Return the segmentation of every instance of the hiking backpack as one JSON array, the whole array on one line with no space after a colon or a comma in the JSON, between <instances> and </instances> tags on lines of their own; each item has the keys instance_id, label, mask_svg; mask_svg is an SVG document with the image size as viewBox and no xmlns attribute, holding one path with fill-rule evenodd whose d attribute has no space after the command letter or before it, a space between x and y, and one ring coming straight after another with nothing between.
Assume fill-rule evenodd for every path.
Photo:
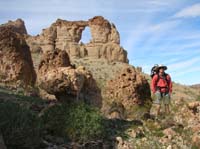
<instances>
[{"instance_id":1,"label":"hiking backpack","mask_svg":"<svg viewBox=\"0 0 200 149\"><path fill-rule=\"evenodd\" d=\"M154 75L159 73L158 72L159 65L157 64L155 65L151 68L151 74L150 75L152 79Z\"/></svg>"}]
</instances>

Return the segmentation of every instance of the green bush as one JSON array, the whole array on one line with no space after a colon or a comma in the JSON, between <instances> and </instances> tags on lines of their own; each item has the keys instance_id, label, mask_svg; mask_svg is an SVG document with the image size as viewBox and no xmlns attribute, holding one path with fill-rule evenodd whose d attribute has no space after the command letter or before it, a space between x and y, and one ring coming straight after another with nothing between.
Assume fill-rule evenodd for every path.
<instances>
[{"instance_id":1,"label":"green bush","mask_svg":"<svg viewBox=\"0 0 200 149\"><path fill-rule=\"evenodd\" d=\"M40 131L41 129L39 121L37 117L34 113L27 109L20 107L18 104L9 102L3 102L5 103L0 103L0 130L4 138L5 143L8 149L17 149L28 148L33 147L33 148L37 147L40 143L41 134Z\"/></svg>"},{"instance_id":2,"label":"green bush","mask_svg":"<svg viewBox=\"0 0 200 149\"><path fill-rule=\"evenodd\" d=\"M63 137L70 140L70 141L81 142L79 143L87 142L92 140L101 139L104 135L104 131L103 118L100 114L98 110L90 106L83 103L70 103L66 104L56 105L48 109L44 114L42 118L46 128L49 133L55 136Z\"/></svg>"},{"instance_id":3,"label":"green bush","mask_svg":"<svg viewBox=\"0 0 200 149\"><path fill-rule=\"evenodd\" d=\"M200 95L198 95L196 100L199 101L200 101Z\"/></svg>"}]
</instances>

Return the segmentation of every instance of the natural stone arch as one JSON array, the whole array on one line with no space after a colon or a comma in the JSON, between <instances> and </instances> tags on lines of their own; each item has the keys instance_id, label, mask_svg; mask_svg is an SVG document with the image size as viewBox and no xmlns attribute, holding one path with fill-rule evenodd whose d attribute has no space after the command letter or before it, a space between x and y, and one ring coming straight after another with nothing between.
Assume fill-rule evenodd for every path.
<instances>
[{"instance_id":1,"label":"natural stone arch","mask_svg":"<svg viewBox=\"0 0 200 149\"><path fill-rule=\"evenodd\" d=\"M102 59L106 59L109 61L118 61L128 63L127 53L120 45L120 38L119 33L116 28L115 25L111 23L102 16L96 16L86 21L71 21L63 20L59 19L48 28L43 30L43 32L38 36L34 38L36 38L34 42L38 41L37 42L40 46L43 52L55 50L53 49L57 48L67 52L71 59L81 58L86 57ZM87 43L83 42L85 33L88 34L85 36L91 37L91 40L87 39ZM29 46L33 46L32 42L28 42Z\"/></svg>"}]
</instances>

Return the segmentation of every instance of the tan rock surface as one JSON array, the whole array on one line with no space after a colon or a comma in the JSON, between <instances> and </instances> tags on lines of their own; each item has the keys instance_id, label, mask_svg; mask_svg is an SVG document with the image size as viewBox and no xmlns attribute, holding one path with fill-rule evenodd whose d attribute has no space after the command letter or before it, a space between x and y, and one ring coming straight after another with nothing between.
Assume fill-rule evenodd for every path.
<instances>
[{"instance_id":1,"label":"tan rock surface","mask_svg":"<svg viewBox=\"0 0 200 149\"><path fill-rule=\"evenodd\" d=\"M117 141L116 148L117 149L131 149L132 147L130 144L130 142L126 142L128 141L122 139L122 137L116 137L116 143Z\"/></svg>"},{"instance_id":2,"label":"tan rock surface","mask_svg":"<svg viewBox=\"0 0 200 149\"><path fill-rule=\"evenodd\" d=\"M44 52L48 51L52 51L56 48L66 51L69 55L71 59L78 58L88 57L97 58L102 58L106 59L110 61L118 61L127 63L128 61L127 57L127 53L120 45L120 38L119 33L116 28L114 24L112 24L101 16L98 16L93 18L88 21L68 21L59 19L48 28L44 29L40 35L36 36L27 36L26 40L30 47L33 52L42 50ZM86 44L80 43L83 30L88 26L89 26L91 33L92 38L90 42Z\"/></svg>"},{"instance_id":3,"label":"tan rock surface","mask_svg":"<svg viewBox=\"0 0 200 149\"><path fill-rule=\"evenodd\" d=\"M39 36L33 36L27 35L26 37L26 41L29 46L31 53L38 53L42 52L42 48L40 47L42 47L40 43L40 39Z\"/></svg>"},{"instance_id":4,"label":"tan rock surface","mask_svg":"<svg viewBox=\"0 0 200 149\"><path fill-rule=\"evenodd\" d=\"M33 68L33 64L29 48L23 36L24 35L19 34L16 32L14 32L15 28L13 29L12 29L9 24L8 27L5 25L0 27L0 79L1 77L0 82L7 86L20 87L18 86L25 87L34 85L36 79L36 75L34 70Z\"/></svg>"},{"instance_id":5,"label":"tan rock surface","mask_svg":"<svg viewBox=\"0 0 200 149\"><path fill-rule=\"evenodd\" d=\"M163 133L167 138L172 139L176 134L176 133L172 128L168 128L164 130L163 129Z\"/></svg>"},{"instance_id":6,"label":"tan rock surface","mask_svg":"<svg viewBox=\"0 0 200 149\"><path fill-rule=\"evenodd\" d=\"M100 91L96 85L96 83L92 76L90 72L88 71L83 67L78 67L76 70L75 68L71 66L69 58L66 52L58 49L57 49L53 51L48 51L44 53L39 66L38 75L38 83L39 87L46 91L46 92L50 94L55 95L58 100L82 100L90 104L92 104L100 107L101 105L101 96Z\"/></svg>"},{"instance_id":7,"label":"tan rock surface","mask_svg":"<svg viewBox=\"0 0 200 149\"><path fill-rule=\"evenodd\" d=\"M123 69L115 78L109 81L108 82L105 91L105 95L108 100L109 103L114 103L112 102L121 103L124 107L126 112L126 116L129 118L137 117L137 113L132 112L138 108L135 107L139 106L141 108L146 104L148 103L149 105L151 102L151 98L150 89L149 85L147 81L141 73L136 71L137 70L133 67L130 66ZM141 112L140 115L142 115Z\"/></svg>"},{"instance_id":8,"label":"tan rock surface","mask_svg":"<svg viewBox=\"0 0 200 149\"><path fill-rule=\"evenodd\" d=\"M200 146L200 134L197 134L197 133L193 135L192 139L192 143L195 147L199 148Z\"/></svg>"},{"instance_id":9,"label":"tan rock surface","mask_svg":"<svg viewBox=\"0 0 200 149\"><path fill-rule=\"evenodd\" d=\"M194 101L196 102L192 102L188 103L188 108L194 111L197 110L197 107L200 106L200 102L198 101Z\"/></svg>"},{"instance_id":10,"label":"tan rock surface","mask_svg":"<svg viewBox=\"0 0 200 149\"><path fill-rule=\"evenodd\" d=\"M89 19L89 25L91 32L92 38L91 42L94 43L107 43L109 40L109 36L111 33L111 26L109 22L102 17L101 16L97 16L91 19Z\"/></svg>"},{"instance_id":11,"label":"tan rock surface","mask_svg":"<svg viewBox=\"0 0 200 149\"><path fill-rule=\"evenodd\" d=\"M8 21L7 23L0 25L0 27L5 27L13 31L14 32L21 34L27 34L27 31L23 20L22 19L18 19L15 21Z\"/></svg>"}]
</instances>

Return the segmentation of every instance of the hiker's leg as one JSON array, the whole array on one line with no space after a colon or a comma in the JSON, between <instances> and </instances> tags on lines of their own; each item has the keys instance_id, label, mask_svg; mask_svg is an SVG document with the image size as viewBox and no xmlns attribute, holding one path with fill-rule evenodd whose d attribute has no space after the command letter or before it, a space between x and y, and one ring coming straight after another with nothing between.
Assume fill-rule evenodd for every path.
<instances>
[{"instance_id":1,"label":"hiker's leg","mask_svg":"<svg viewBox=\"0 0 200 149\"><path fill-rule=\"evenodd\" d=\"M169 108L169 104L165 104L165 113L168 114L170 113Z\"/></svg>"},{"instance_id":2,"label":"hiker's leg","mask_svg":"<svg viewBox=\"0 0 200 149\"><path fill-rule=\"evenodd\" d=\"M164 97L164 101L165 109L165 113L168 114L170 113L169 105L170 103L170 98L169 94L166 94Z\"/></svg>"},{"instance_id":3,"label":"hiker's leg","mask_svg":"<svg viewBox=\"0 0 200 149\"><path fill-rule=\"evenodd\" d=\"M166 108L167 108L167 114L171 113L170 112L169 103Z\"/></svg>"},{"instance_id":4,"label":"hiker's leg","mask_svg":"<svg viewBox=\"0 0 200 149\"><path fill-rule=\"evenodd\" d=\"M159 114L160 116L161 104L158 104L157 107L157 114L156 112L157 117Z\"/></svg>"},{"instance_id":5,"label":"hiker's leg","mask_svg":"<svg viewBox=\"0 0 200 149\"><path fill-rule=\"evenodd\" d=\"M156 109L157 111L156 116L160 115L161 105L161 94L158 90L155 94L156 95L156 99L154 103L158 106L156 106L157 108Z\"/></svg>"}]
</instances>

